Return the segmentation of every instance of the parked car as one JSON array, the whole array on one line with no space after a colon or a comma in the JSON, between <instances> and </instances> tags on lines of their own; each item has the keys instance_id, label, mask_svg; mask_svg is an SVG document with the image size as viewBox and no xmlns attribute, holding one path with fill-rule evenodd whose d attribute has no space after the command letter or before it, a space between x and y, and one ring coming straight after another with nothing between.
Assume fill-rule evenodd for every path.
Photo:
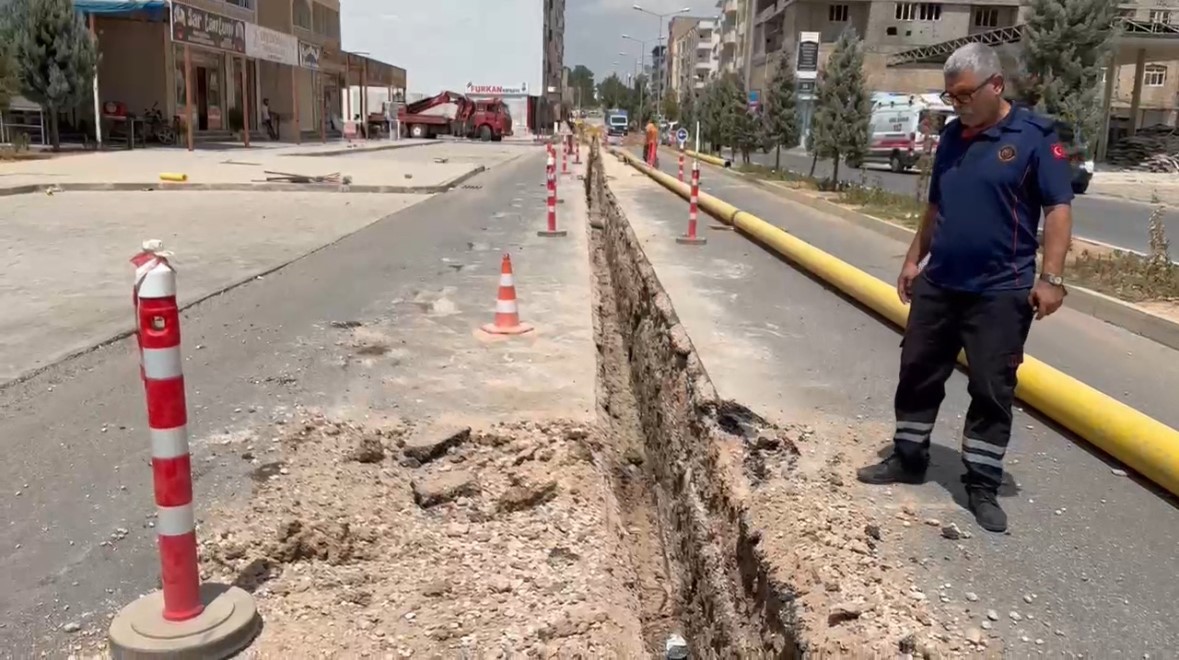
<instances>
[{"instance_id":1,"label":"parked car","mask_svg":"<svg viewBox=\"0 0 1179 660\"><path fill-rule=\"evenodd\" d=\"M1072 187L1075 194L1084 194L1088 189L1095 169L1094 162L1089 155L1090 151L1089 146L1083 136L1071 125L1066 122L1057 120L1055 124L1055 130L1067 154L1072 172Z\"/></svg>"}]
</instances>

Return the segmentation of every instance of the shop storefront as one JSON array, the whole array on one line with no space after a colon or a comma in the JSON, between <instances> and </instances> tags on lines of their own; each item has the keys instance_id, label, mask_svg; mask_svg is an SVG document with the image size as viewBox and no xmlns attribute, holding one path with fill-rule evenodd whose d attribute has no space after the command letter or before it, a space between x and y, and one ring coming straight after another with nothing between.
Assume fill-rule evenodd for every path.
<instances>
[{"instance_id":1,"label":"shop storefront","mask_svg":"<svg viewBox=\"0 0 1179 660\"><path fill-rule=\"evenodd\" d=\"M173 1L171 16L171 29L174 69L173 73L175 106L184 131L190 124L194 131L220 131L229 130L227 114L241 87L241 66L232 66L234 56L246 56L246 22Z\"/></svg>"}]
</instances>

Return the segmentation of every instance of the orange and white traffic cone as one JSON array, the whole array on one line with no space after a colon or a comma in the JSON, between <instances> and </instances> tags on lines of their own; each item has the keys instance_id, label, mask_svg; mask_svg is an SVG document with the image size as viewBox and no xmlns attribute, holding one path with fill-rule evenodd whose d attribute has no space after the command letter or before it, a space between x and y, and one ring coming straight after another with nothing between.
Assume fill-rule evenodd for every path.
<instances>
[{"instance_id":1,"label":"orange and white traffic cone","mask_svg":"<svg viewBox=\"0 0 1179 660\"><path fill-rule=\"evenodd\" d=\"M502 260L494 323L487 324L481 327L483 331L492 334L512 335L523 334L533 330L532 326L520 322L512 267L509 253L505 253Z\"/></svg>"}]
</instances>

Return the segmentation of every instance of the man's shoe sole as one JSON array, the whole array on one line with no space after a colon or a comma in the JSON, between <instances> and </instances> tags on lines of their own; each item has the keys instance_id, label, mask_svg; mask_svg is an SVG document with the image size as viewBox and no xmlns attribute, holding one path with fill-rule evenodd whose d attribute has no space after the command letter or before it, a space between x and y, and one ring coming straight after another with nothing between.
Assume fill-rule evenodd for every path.
<instances>
[{"instance_id":1,"label":"man's shoe sole","mask_svg":"<svg viewBox=\"0 0 1179 660\"><path fill-rule=\"evenodd\" d=\"M913 485L920 485L924 484L926 480L925 472L908 475L898 479L874 479L866 478L857 471L857 480L865 484L883 486L898 484Z\"/></svg>"}]
</instances>

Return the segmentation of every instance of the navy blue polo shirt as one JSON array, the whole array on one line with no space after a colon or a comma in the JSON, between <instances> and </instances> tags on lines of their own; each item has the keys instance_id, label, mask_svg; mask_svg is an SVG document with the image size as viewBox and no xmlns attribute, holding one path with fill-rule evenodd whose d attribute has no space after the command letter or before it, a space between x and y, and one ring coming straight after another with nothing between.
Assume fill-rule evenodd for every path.
<instances>
[{"instance_id":1,"label":"navy blue polo shirt","mask_svg":"<svg viewBox=\"0 0 1179 660\"><path fill-rule=\"evenodd\" d=\"M998 124L971 136L957 120L949 122L943 131L935 156L928 201L938 207L930 249L930 259L923 273L934 285L953 290L978 293L992 291L1032 288L1036 278L1035 258L1039 245L1037 235L1043 209L1072 202L1071 169L1065 151L1054 130L1054 121L1017 105Z\"/></svg>"}]
</instances>

